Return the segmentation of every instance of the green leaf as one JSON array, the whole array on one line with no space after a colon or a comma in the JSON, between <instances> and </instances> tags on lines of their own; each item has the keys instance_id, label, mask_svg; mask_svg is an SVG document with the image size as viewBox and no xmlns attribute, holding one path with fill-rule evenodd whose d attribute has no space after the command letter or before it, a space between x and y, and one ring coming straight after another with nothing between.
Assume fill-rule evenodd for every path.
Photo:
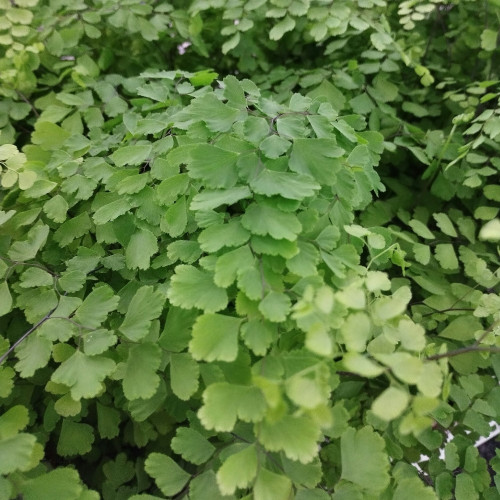
<instances>
[{"instance_id":1,"label":"green leaf","mask_svg":"<svg viewBox=\"0 0 500 500\"><path fill-rule=\"evenodd\" d=\"M204 190L202 193L195 195L190 205L190 210L194 211L197 210L211 210L222 205L232 205L243 199L250 198L252 195L250 189L246 186L238 186L227 189L215 190Z\"/></svg>"},{"instance_id":2,"label":"green leaf","mask_svg":"<svg viewBox=\"0 0 500 500\"><path fill-rule=\"evenodd\" d=\"M156 187L156 195L160 204L168 206L175 202L179 196L185 194L186 191L189 185L189 178L187 173L174 175L164 180Z\"/></svg>"},{"instance_id":3,"label":"green leaf","mask_svg":"<svg viewBox=\"0 0 500 500\"><path fill-rule=\"evenodd\" d=\"M456 476L456 480L455 495L456 500L478 500L480 497L476 488L473 478L467 472L462 472Z\"/></svg>"},{"instance_id":4,"label":"green leaf","mask_svg":"<svg viewBox=\"0 0 500 500\"><path fill-rule=\"evenodd\" d=\"M123 333L127 338L133 341L137 341L143 339L148 334L151 321L159 317L163 309L165 301L163 295L159 292L154 290L153 286L143 286L137 290L129 304L123 322L118 330Z\"/></svg>"},{"instance_id":5,"label":"green leaf","mask_svg":"<svg viewBox=\"0 0 500 500\"><path fill-rule=\"evenodd\" d=\"M241 334L246 346L250 349L257 355L261 356L265 355L267 350L271 344L276 338L276 327L269 322L257 320L251 320L241 326Z\"/></svg>"},{"instance_id":6,"label":"green leaf","mask_svg":"<svg viewBox=\"0 0 500 500\"><path fill-rule=\"evenodd\" d=\"M288 140L277 135L273 135L266 137L261 141L259 145L259 149L263 152L265 156L271 159L275 159L286 153L291 146L291 142ZM267 134L268 128L266 132Z\"/></svg>"},{"instance_id":7,"label":"green leaf","mask_svg":"<svg viewBox=\"0 0 500 500\"><path fill-rule=\"evenodd\" d=\"M388 421L395 419L401 415L408 405L409 401L409 396L406 392L394 387L389 387L375 399L372 405L372 410L375 415L383 420Z\"/></svg>"},{"instance_id":8,"label":"green leaf","mask_svg":"<svg viewBox=\"0 0 500 500\"><path fill-rule=\"evenodd\" d=\"M312 177L321 185L325 185L329 186L335 184L335 174L340 167L340 163L338 159L345 151L339 147L334 139L295 139L290 160L289 166L292 171Z\"/></svg>"},{"instance_id":9,"label":"green leaf","mask_svg":"<svg viewBox=\"0 0 500 500\"><path fill-rule=\"evenodd\" d=\"M254 500L288 500L292 494L292 483L288 477L281 474L278 474L261 467L257 476L257 479L254 486Z\"/></svg>"},{"instance_id":10,"label":"green leaf","mask_svg":"<svg viewBox=\"0 0 500 500\"><path fill-rule=\"evenodd\" d=\"M83 347L85 354L90 355L102 354L104 352L110 347L116 344L118 338L111 331L104 329L92 330L94 331L86 332L82 337L83 343Z\"/></svg>"},{"instance_id":11,"label":"green leaf","mask_svg":"<svg viewBox=\"0 0 500 500\"><path fill-rule=\"evenodd\" d=\"M367 426L357 430L349 428L345 431L341 438L341 449L342 469L341 478L351 482L367 490L373 494L380 493L388 486L390 479L389 472L389 459L385 449L385 442L381 436L374 432L372 428Z\"/></svg>"},{"instance_id":12,"label":"green leaf","mask_svg":"<svg viewBox=\"0 0 500 500\"><path fill-rule=\"evenodd\" d=\"M27 500L39 500L45 498L63 498L69 500L80 500L83 489L77 470L69 468L57 468L27 481L23 484L22 489L23 498Z\"/></svg>"},{"instance_id":13,"label":"green leaf","mask_svg":"<svg viewBox=\"0 0 500 500\"><path fill-rule=\"evenodd\" d=\"M168 456L158 453L151 453L146 460L144 466L146 471L154 480L164 495L169 496L173 496L182 490L191 477L190 475L175 463L173 459Z\"/></svg>"},{"instance_id":14,"label":"green leaf","mask_svg":"<svg viewBox=\"0 0 500 500\"><path fill-rule=\"evenodd\" d=\"M265 421L261 423L260 428L259 439L266 449L270 451L283 451L288 458L292 460L297 460L304 464L312 461L318 455L318 441L320 438L320 430L317 423L307 417L286 415L280 419L273 421Z\"/></svg>"},{"instance_id":15,"label":"green leaf","mask_svg":"<svg viewBox=\"0 0 500 500\"><path fill-rule=\"evenodd\" d=\"M290 16L286 16L283 20L279 22L273 27L269 33L269 38L272 40L280 40L283 36L286 33L293 30L296 24L294 19Z\"/></svg>"},{"instance_id":16,"label":"green leaf","mask_svg":"<svg viewBox=\"0 0 500 500\"><path fill-rule=\"evenodd\" d=\"M302 229L302 225L294 214L287 213L270 206L252 203L246 210L241 220L242 226L252 233L258 235L269 235L276 239L286 239L292 241L297 240L297 235Z\"/></svg>"},{"instance_id":17,"label":"green leaf","mask_svg":"<svg viewBox=\"0 0 500 500\"><path fill-rule=\"evenodd\" d=\"M214 281L216 285L225 288L229 287L236 279L237 275L245 270L255 266L254 262L255 260L248 246L244 246L235 250L225 253L218 258L215 266Z\"/></svg>"},{"instance_id":18,"label":"green leaf","mask_svg":"<svg viewBox=\"0 0 500 500\"><path fill-rule=\"evenodd\" d=\"M498 31L490 29L484 29L481 34L481 48L487 51L494 51L497 45Z\"/></svg>"},{"instance_id":19,"label":"green leaf","mask_svg":"<svg viewBox=\"0 0 500 500\"><path fill-rule=\"evenodd\" d=\"M17 405L11 407L0 416L0 439L2 440L15 435L29 424L29 417L27 408L21 405Z\"/></svg>"},{"instance_id":20,"label":"green leaf","mask_svg":"<svg viewBox=\"0 0 500 500\"><path fill-rule=\"evenodd\" d=\"M22 378L32 377L36 370L47 366L52 352L52 342L46 338L39 335L34 334L23 341L16 350L16 355L19 360L14 367L19 373Z\"/></svg>"},{"instance_id":21,"label":"green leaf","mask_svg":"<svg viewBox=\"0 0 500 500\"><path fill-rule=\"evenodd\" d=\"M15 241L8 252L8 257L15 261L27 261L35 258L39 250L45 245L49 232L49 227L45 225L36 225L29 230L25 239L20 241Z\"/></svg>"},{"instance_id":22,"label":"green leaf","mask_svg":"<svg viewBox=\"0 0 500 500\"><path fill-rule=\"evenodd\" d=\"M240 111L224 104L212 93L208 93L192 101L188 108L189 111L195 119L204 121L211 132L226 132L229 130L240 114Z\"/></svg>"},{"instance_id":23,"label":"green leaf","mask_svg":"<svg viewBox=\"0 0 500 500\"><path fill-rule=\"evenodd\" d=\"M178 237L185 231L187 223L187 209L186 198L182 195L174 204L169 207L162 217L160 227L162 231L167 233L173 237Z\"/></svg>"},{"instance_id":24,"label":"green leaf","mask_svg":"<svg viewBox=\"0 0 500 500\"><path fill-rule=\"evenodd\" d=\"M54 382L66 385L70 388L72 397L76 402L82 398L93 398L103 389L103 380L114 372L116 366L115 362L108 358L101 356L94 356L90 357L84 354L80 351L75 351L72 355L57 368L53 373L51 379Z\"/></svg>"},{"instance_id":25,"label":"green leaf","mask_svg":"<svg viewBox=\"0 0 500 500\"><path fill-rule=\"evenodd\" d=\"M420 236L425 239L433 239L435 238L434 234L430 231L424 223L416 219L413 219L408 222L408 224L418 236Z\"/></svg>"},{"instance_id":26,"label":"green leaf","mask_svg":"<svg viewBox=\"0 0 500 500\"><path fill-rule=\"evenodd\" d=\"M9 313L12 308L13 301L8 285L6 281L0 284L0 316L3 316Z\"/></svg>"},{"instance_id":27,"label":"green leaf","mask_svg":"<svg viewBox=\"0 0 500 500\"><path fill-rule=\"evenodd\" d=\"M43 205L43 210L49 218L55 222L60 223L64 222L67 217L67 212L69 207L67 201L60 195L58 194L54 196Z\"/></svg>"},{"instance_id":28,"label":"green leaf","mask_svg":"<svg viewBox=\"0 0 500 500\"><path fill-rule=\"evenodd\" d=\"M92 449L92 444L94 441L93 429L90 425L82 423L77 423L67 419L63 419L57 447L57 454L64 457L69 456L84 455Z\"/></svg>"},{"instance_id":29,"label":"green leaf","mask_svg":"<svg viewBox=\"0 0 500 500\"><path fill-rule=\"evenodd\" d=\"M106 223L114 220L120 216L128 212L131 208L131 204L126 197L122 197L97 209L93 216L94 222L98 225L102 225Z\"/></svg>"},{"instance_id":30,"label":"green leaf","mask_svg":"<svg viewBox=\"0 0 500 500\"><path fill-rule=\"evenodd\" d=\"M66 140L71 134L57 125L46 121L37 121L35 124L34 131L32 134L32 143L40 145L45 150L53 150L60 149Z\"/></svg>"},{"instance_id":31,"label":"green leaf","mask_svg":"<svg viewBox=\"0 0 500 500\"><path fill-rule=\"evenodd\" d=\"M132 235L126 249L125 255L126 259L126 264L129 269L148 269L150 266L150 259L158 250L157 238L150 231L142 229Z\"/></svg>"},{"instance_id":32,"label":"green leaf","mask_svg":"<svg viewBox=\"0 0 500 500\"><path fill-rule=\"evenodd\" d=\"M198 240L202 249L206 252L215 252L225 246L232 247L240 246L246 243L250 237L250 233L242 226L239 220L232 219L226 224L214 224L201 231Z\"/></svg>"},{"instance_id":33,"label":"green leaf","mask_svg":"<svg viewBox=\"0 0 500 500\"><path fill-rule=\"evenodd\" d=\"M271 291L263 298L259 304L259 310L265 318L272 322L282 322L286 320L291 308L291 301L287 294Z\"/></svg>"},{"instance_id":34,"label":"green leaf","mask_svg":"<svg viewBox=\"0 0 500 500\"><path fill-rule=\"evenodd\" d=\"M96 403L97 415L97 423L99 434L103 439L112 439L119 435L120 430L119 426L120 422L120 415L119 411L111 407L106 406L101 404L98 402Z\"/></svg>"},{"instance_id":35,"label":"green leaf","mask_svg":"<svg viewBox=\"0 0 500 500\"><path fill-rule=\"evenodd\" d=\"M198 144L190 152L190 158L188 164L188 168L189 176L195 179L202 179L207 187L212 188L230 188L234 186L238 179L236 167L237 154L209 144Z\"/></svg>"},{"instance_id":36,"label":"green leaf","mask_svg":"<svg viewBox=\"0 0 500 500\"><path fill-rule=\"evenodd\" d=\"M0 474L9 474L18 470L23 471L30 469L30 465L32 461L32 454L37 441L35 436L31 434L21 433L4 439L0 440Z\"/></svg>"},{"instance_id":37,"label":"green leaf","mask_svg":"<svg viewBox=\"0 0 500 500\"><path fill-rule=\"evenodd\" d=\"M172 391L179 399L187 401L198 389L199 384L198 380L199 376L199 366L197 362L193 360L192 356L188 353L172 353L170 357L170 380Z\"/></svg>"},{"instance_id":38,"label":"green leaf","mask_svg":"<svg viewBox=\"0 0 500 500\"><path fill-rule=\"evenodd\" d=\"M77 309L74 316L76 321L88 328L98 328L107 318L110 312L114 311L118 307L119 297L114 295L113 290L107 285L103 285L93 289L93 291L87 296L82 304Z\"/></svg>"},{"instance_id":39,"label":"green leaf","mask_svg":"<svg viewBox=\"0 0 500 500\"><path fill-rule=\"evenodd\" d=\"M372 310L373 318L381 322L384 322L401 314L405 311L411 298L411 292L409 288L404 286L395 291L391 297L382 297L374 301Z\"/></svg>"},{"instance_id":40,"label":"green leaf","mask_svg":"<svg viewBox=\"0 0 500 500\"><path fill-rule=\"evenodd\" d=\"M418 498L424 500L437 500L438 498L432 488L425 486L421 479L417 477L412 477L410 478L405 478L398 482L398 484L394 492L393 500L412 500Z\"/></svg>"},{"instance_id":41,"label":"green leaf","mask_svg":"<svg viewBox=\"0 0 500 500\"><path fill-rule=\"evenodd\" d=\"M212 274L187 265L181 265L176 267L175 272L171 279L171 286L168 291L168 297L172 304L185 309L196 308L204 310L206 312L216 312L223 309L227 306L228 298L226 290L215 285Z\"/></svg>"},{"instance_id":42,"label":"green leaf","mask_svg":"<svg viewBox=\"0 0 500 500\"><path fill-rule=\"evenodd\" d=\"M299 200L309 197L314 195L316 191L320 189L320 185L311 178L304 175L287 172L279 172L265 169L254 179L250 182L250 186L255 193L262 194L268 196L280 195L285 198Z\"/></svg>"},{"instance_id":43,"label":"green leaf","mask_svg":"<svg viewBox=\"0 0 500 500\"><path fill-rule=\"evenodd\" d=\"M67 246L76 239L81 237L88 233L91 227L91 222L87 212L85 212L77 216L67 220L54 232L54 240L58 242L61 247Z\"/></svg>"},{"instance_id":44,"label":"green leaf","mask_svg":"<svg viewBox=\"0 0 500 500\"><path fill-rule=\"evenodd\" d=\"M238 418L246 422L258 422L263 418L267 406L264 396L259 388L252 386L233 385L225 382L210 384L203 394L203 405L198 412L198 416L205 428L214 430L220 432L230 432L234 427Z\"/></svg>"},{"instance_id":45,"label":"green leaf","mask_svg":"<svg viewBox=\"0 0 500 500\"><path fill-rule=\"evenodd\" d=\"M174 452L181 456L186 460L194 464L199 465L208 461L216 450L216 448L203 436L197 431L191 428L185 427L179 427L174 438L171 440L171 447Z\"/></svg>"},{"instance_id":46,"label":"green leaf","mask_svg":"<svg viewBox=\"0 0 500 500\"><path fill-rule=\"evenodd\" d=\"M154 395L160 382L160 377L156 372L160 366L161 362L162 354L160 347L152 343L144 343L142 344L134 345L129 349L128 354L123 381L123 389L125 397L129 400L142 399L149 399Z\"/></svg>"},{"instance_id":47,"label":"green leaf","mask_svg":"<svg viewBox=\"0 0 500 500\"><path fill-rule=\"evenodd\" d=\"M454 248L452 244L437 244L435 250L435 255L436 259L439 263L443 269L458 269L459 264Z\"/></svg>"},{"instance_id":48,"label":"green leaf","mask_svg":"<svg viewBox=\"0 0 500 500\"><path fill-rule=\"evenodd\" d=\"M146 161L150 155L152 148L151 144L135 144L137 145L125 146L120 148L114 151L114 152L111 156L112 161L118 166L121 167L128 165L139 165Z\"/></svg>"},{"instance_id":49,"label":"green leaf","mask_svg":"<svg viewBox=\"0 0 500 500\"><path fill-rule=\"evenodd\" d=\"M451 237L456 237L458 236L455 228L452 222L449 218L446 213L434 213L433 216L439 229L445 234Z\"/></svg>"},{"instance_id":50,"label":"green leaf","mask_svg":"<svg viewBox=\"0 0 500 500\"><path fill-rule=\"evenodd\" d=\"M208 362L215 361L222 361L231 362L236 359L238 352L238 334L242 319L220 314L205 314L198 317L193 327L192 339L189 345L189 349L194 359Z\"/></svg>"},{"instance_id":51,"label":"green leaf","mask_svg":"<svg viewBox=\"0 0 500 500\"><path fill-rule=\"evenodd\" d=\"M255 445L251 445L246 447L242 450L229 456L223 463L217 473L217 483L222 494L227 495L233 494L236 490L246 488L253 480L257 473L258 460Z\"/></svg>"}]
</instances>

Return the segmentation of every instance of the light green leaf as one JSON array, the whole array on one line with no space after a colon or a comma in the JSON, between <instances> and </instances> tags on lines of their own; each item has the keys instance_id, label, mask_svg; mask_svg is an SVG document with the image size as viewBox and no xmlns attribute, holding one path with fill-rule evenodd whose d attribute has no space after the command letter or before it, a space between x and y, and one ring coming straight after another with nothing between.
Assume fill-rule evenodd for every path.
<instances>
[{"instance_id":1,"label":"light green leaf","mask_svg":"<svg viewBox=\"0 0 500 500\"><path fill-rule=\"evenodd\" d=\"M498 31L490 29L484 29L481 35L481 48L487 51L494 51L497 45Z\"/></svg>"},{"instance_id":2,"label":"light green leaf","mask_svg":"<svg viewBox=\"0 0 500 500\"><path fill-rule=\"evenodd\" d=\"M210 384L203 394L203 405L198 412L198 416L205 428L214 430L220 432L230 432L234 427L238 418L246 422L257 422L261 420L265 413L267 405L263 394L259 388L252 386L233 385L225 382Z\"/></svg>"},{"instance_id":3,"label":"light green leaf","mask_svg":"<svg viewBox=\"0 0 500 500\"><path fill-rule=\"evenodd\" d=\"M454 248L452 244L437 244L435 250L435 255L436 259L439 263L443 269L458 269L459 264Z\"/></svg>"},{"instance_id":4,"label":"light green leaf","mask_svg":"<svg viewBox=\"0 0 500 500\"><path fill-rule=\"evenodd\" d=\"M170 359L170 381L173 393L181 400L188 400L198 389L199 384L198 380L199 376L199 366L189 353L172 353Z\"/></svg>"},{"instance_id":5,"label":"light green leaf","mask_svg":"<svg viewBox=\"0 0 500 500\"><path fill-rule=\"evenodd\" d=\"M242 319L220 314L205 314L198 317L193 327L192 335L192 339L189 345L189 349L194 359L208 362L217 361L233 362L236 358L238 353L238 334Z\"/></svg>"},{"instance_id":6,"label":"light green leaf","mask_svg":"<svg viewBox=\"0 0 500 500\"><path fill-rule=\"evenodd\" d=\"M113 290L108 285L104 285L94 288L93 290L85 299L83 303L77 309L74 316L76 321L88 328L98 328L107 318L110 312L115 310L118 305L119 297L114 295Z\"/></svg>"},{"instance_id":7,"label":"light green leaf","mask_svg":"<svg viewBox=\"0 0 500 500\"><path fill-rule=\"evenodd\" d=\"M67 211L69 207L67 201L59 194L54 196L43 205L43 210L52 221L59 223L61 223L65 221L67 217Z\"/></svg>"},{"instance_id":8,"label":"light green leaf","mask_svg":"<svg viewBox=\"0 0 500 500\"><path fill-rule=\"evenodd\" d=\"M222 149L216 146L207 144L201 144L194 147L190 152L190 158L188 162L188 166L189 176L195 179L202 179L207 187L212 188L229 188L233 187L238 178L236 167L236 161L238 157L236 153Z\"/></svg>"},{"instance_id":9,"label":"light green leaf","mask_svg":"<svg viewBox=\"0 0 500 500\"><path fill-rule=\"evenodd\" d=\"M118 149L111 155L111 159L117 166L122 167L126 165L139 165L143 163L147 159L151 153L152 148L151 144L137 144L135 145L125 146Z\"/></svg>"},{"instance_id":10,"label":"light green leaf","mask_svg":"<svg viewBox=\"0 0 500 500\"><path fill-rule=\"evenodd\" d=\"M243 199L250 198L252 194L250 190L247 186L238 186L227 189L213 190L205 190L201 193L196 195L193 199L190 205L190 210L211 210L222 205L232 205Z\"/></svg>"},{"instance_id":11,"label":"light green leaf","mask_svg":"<svg viewBox=\"0 0 500 500\"><path fill-rule=\"evenodd\" d=\"M93 217L95 224L102 225L106 223L114 220L120 216L128 212L131 208L131 204L126 197L122 197L112 202L102 206L94 213Z\"/></svg>"},{"instance_id":12,"label":"light green leaf","mask_svg":"<svg viewBox=\"0 0 500 500\"><path fill-rule=\"evenodd\" d=\"M67 246L76 239L81 237L88 233L91 227L91 222L87 212L83 212L82 214L67 220L54 232L54 240L58 242L61 247Z\"/></svg>"},{"instance_id":13,"label":"light green leaf","mask_svg":"<svg viewBox=\"0 0 500 500\"><path fill-rule=\"evenodd\" d=\"M256 203L252 203L246 210L241 220L243 226L252 233L258 235L269 235L276 239L286 239L292 241L297 240L297 235L302 229L302 225L294 214L283 212L273 207Z\"/></svg>"},{"instance_id":14,"label":"light green leaf","mask_svg":"<svg viewBox=\"0 0 500 500\"><path fill-rule=\"evenodd\" d=\"M242 226L239 220L235 219L231 219L227 224L214 224L209 226L200 233L198 240L202 249L206 252L215 252L225 246L232 247L240 246L246 243L250 237L250 233Z\"/></svg>"},{"instance_id":15,"label":"light green leaf","mask_svg":"<svg viewBox=\"0 0 500 500\"><path fill-rule=\"evenodd\" d=\"M37 442L36 438L33 434L22 433L0 440L0 474L4 474L6 475L19 470L22 471L28 470L32 461L32 456L34 448Z\"/></svg>"},{"instance_id":16,"label":"light green leaf","mask_svg":"<svg viewBox=\"0 0 500 500\"><path fill-rule=\"evenodd\" d=\"M34 131L32 134L32 143L40 145L45 150L53 150L60 149L66 140L71 134L58 125L45 121L37 121L35 124Z\"/></svg>"},{"instance_id":17,"label":"light green leaf","mask_svg":"<svg viewBox=\"0 0 500 500\"><path fill-rule=\"evenodd\" d=\"M272 40L280 40L283 36L286 33L293 30L296 24L295 20L291 17L287 15L284 19L279 22L273 27L269 33L269 38Z\"/></svg>"},{"instance_id":18,"label":"light green leaf","mask_svg":"<svg viewBox=\"0 0 500 500\"><path fill-rule=\"evenodd\" d=\"M255 477L257 473L257 467L258 463L255 445L251 445L246 447L242 450L229 456L223 463L217 473L217 483L222 494L227 495L233 494L238 488L242 489L247 487Z\"/></svg>"},{"instance_id":19,"label":"light green leaf","mask_svg":"<svg viewBox=\"0 0 500 500\"><path fill-rule=\"evenodd\" d=\"M200 270L192 266L184 265L180 265L176 267L175 272L171 279L171 286L168 292L168 297L173 305L186 309L196 308L204 310L206 312L216 312L223 309L227 306L228 298L226 290L215 285L213 275L205 271Z\"/></svg>"},{"instance_id":20,"label":"light green leaf","mask_svg":"<svg viewBox=\"0 0 500 500\"><path fill-rule=\"evenodd\" d=\"M15 368L20 374L22 378L32 377L36 370L47 366L52 352L52 342L46 338L39 335L34 334L23 341L15 351L19 361L16 363Z\"/></svg>"},{"instance_id":21,"label":"light green leaf","mask_svg":"<svg viewBox=\"0 0 500 500\"><path fill-rule=\"evenodd\" d=\"M265 421L261 423L260 428L259 439L266 449L270 451L283 451L288 458L292 460L297 460L304 464L312 461L318 455L318 441L320 437L320 430L317 423L306 417L286 415L282 418L275 421Z\"/></svg>"},{"instance_id":22,"label":"light green leaf","mask_svg":"<svg viewBox=\"0 0 500 500\"><path fill-rule=\"evenodd\" d=\"M432 215L435 220L437 225L443 233L451 237L456 237L458 236L455 228L452 222L449 218L447 214L443 213L436 213Z\"/></svg>"},{"instance_id":23,"label":"light green leaf","mask_svg":"<svg viewBox=\"0 0 500 500\"><path fill-rule=\"evenodd\" d=\"M22 492L24 500L37 500L53 498L57 498L71 500L80 500L83 488L77 471L71 468L57 468L27 481L22 486Z\"/></svg>"},{"instance_id":24,"label":"light green leaf","mask_svg":"<svg viewBox=\"0 0 500 500\"><path fill-rule=\"evenodd\" d=\"M104 379L113 373L116 367L115 361L102 356L95 356L89 357L80 351L76 351L54 371L51 378L53 382L66 385L70 388L72 397L76 402L82 398L93 398L102 390Z\"/></svg>"},{"instance_id":25,"label":"light green leaf","mask_svg":"<svg viewBox=\"0 0 500 500\"><path fill-rule=\"evenodd\" d=\"M406 309L411 297L411 292L409 287L404 286L395 291L391 297L383 297L379 298L374 301L372 310L373 318L383 323L403 313Z\"/></svg>"},{"instance_id":26,"label":"light green leaf","mask_svg":"<svg viewBox=\"0 0 500 500\"><path fill-rule=\"evenodd\" d=\"M261 467L257 476L257 479L254 486L254 500L288 500L292 493L292 483L288 477L281 474L278 474Z\"/></svg>"},{"instance_id":27,"label":"light green leaf","mask_svg":"<svg viewBox=\"0 0 500 500\"><path fill-rule=\"evenodd\" d=\"M160 382L160 377L156 372L161 364L162 352L158 345L151 343L136 344L129 348L123 381L123 389L125 397L129 400L142 399L149 399L154 395Z\"/></svg>"},{"instance_id":28,"label":"light green leaf","mask_svg":"<svg viewBox=\"0 0 500 500\"><path fill-rule=\"evenodd\" d=\"M3 281L0 285L0 316L3 316L9 313L12 307L13 301L7 282Z\"/></svg>"},{"instance_id":29,"label":"light green leaf","mask_svg":"<svg viewBox=\"0 0 500 500\"><path fill-rule=\"evenodd\" d=\"M321 185L332 185L336 182L335 178L335 174L340 167L340 162L338 159L345 151L339 147L334 139L295 139L290 160L289 166L292 171L312 177Z\"/></svg>"},{"instance_id":30,"label":"light green leaf","mask_svg":"<svg viewBox=\"0 0 500 500\"><path fill-rule=\"evenodd\" d=\"M372 405L372 410L375 415L383 420L388 421L395 419L401 415L408 405L409 401L409 397L408 393L397 388L393 387L389 387L375 399Z\"/></svg>"},{"instance_id":31,"label":"light green leaf","mask_svg":"<svg viewBox=\"0 0 500 500\"><path fill-rule=\"evenodd\" d=\"M181 456L186 460L194 464L199 465L205 463L212 456L216 449L208 440L197 431L191 428L185 427L179 427L174 438L171 440L171 447L174 452Z\"/></svg>"},{"instance_id":32,"label":"light green leaf","mask_svg":"<svg viewBox=\"0 0 500 500\"><path fill-rule=\"evenodd\" d=\"M269 322L258 320L251 320L241 326L241 334L246 346L250 349L257 355L261 356L265 355L267 350L271 344L276 338L276 326Z\"/></svg>"},{"instance_id":33,"label":"light green leaf","mask_svg":"<svg viewBox=\"0 0 500 500\"><path fill-rule=\"evenodd\" d=\"M154 290L153 286L143 286L137 290L129 304L124 320L119 329L127 338L133 341L138 341L145 337L148 333L150 325L152 320L158 318L162 312L165 301L163 295L159 292Z\"/></svg>"},{"instance_id":34,"label":"light green leaf","mask_svg":"<svg viewBox=\"0 0 500 500\"><path fill-rule=\"evenodd\" d=\"M485 241L500 241L500 219L496 218L487 222L480 230L479 235L479 239Z\"/></svg>"},{"instance_id":35,"label":"light green leaf","mask_svg":"<svg viewBox=\"0 0 500 500\"><path fill-rule=\"evenodd\" d=\"M310 177L303 175L290 172L279 172L265 169L254 179L250 182L250 186L255 193L271 196L278 195L289 199L300 200L314 195L316 191L320 189L320 185Z\"/></svg>"},{"instance_id":36,"label":"light green leaf","mask_svg":"<svg viewBox=\"0 0 500 500\"><path fill-rule=\"evenodd\" d=\"M272 322L282 322L286 320L291 308L291 301L287 294L271 291L261 300L258 306L259 310L265 318Z\"/></svg>"},{"instance_id":37,"label":"light green leaf","mask_svg":"<svg viewBox=\"0 0 500 500\"><path fill-rule=\"evenodd\" d=\"M385 442L381 436L374 432L372 428L367 426L357 430L349 428L345 431L341 438L341 447L342 471L341 478L351 482L369 491L373 494L380 493L386 488L389 483L390 478L389 473L389 458L385 450Z\"/></svg>"},{"instance_id":38,"label":"light green leaf","mask_svg":"<svg viewBox=\"0 0 500 500\"><path fill-rule=\"evenodd\" d=\"M408 224L418 236L420 236L425 239L434 239L435 237L434 235L428 228L424 223L416 219L413 219L408 222Z\"/></svg>"},{"instance_id":39,"label":"light green leaf","mask_svg":"<svg viewBox=\"0 0 500 500\"><path fill-rule=\"evenodd\" d=\"M92 330L94 331L86 332L82 337L83 343L83 347L85 354L89 355L93 355L100 354L104 352L110 347L116 344L118 338L111 331L104 329Z\"/></svg>"},{"instance_id":40,"label":"light green leaf","mask_svg":"<svg viewBox=\"0 0 500 500\"><path fill-rule=\"evenodd\" d=\"M346 347L349 352L364 352L368 341L372 335L372 326L368 316L363 312L356 312L348 316L340 329L341 337Z\"/></svg>"},{"instance_id":41,"label":"light green leaf","mask_svg":"<svg viewBox=\"0 0 500 500\"><path fill-rule=\"evenodd\" d=\"M407 477L398 482L398 484L394 492L393 500L413 500L418 498L420 500L438 500L438 497L431 487L426 486L419 477Z\"/></svg>"},{"instance_id":42,"label":"light green leaf","mask_svg":"<svg viewBox=\"0 0 500 500\"><path fill-rule=\"evenodd\" d=\"M150 259L158 250L157 238L150 231L142 229L132 235L125 251L126 264L129 269L148 269L150 266Z\"/></svg>"},{"instance_id":43,"label":"light green leaf","mask_svg":"<svg viewBox=\"0 0 500 500\"><path fill-rule=\"evenodd\" d=\"M182 195L174 204L169 207L162 217L160 227L162 231L167 233L173 237L178 237L185 231L187 223L187 209L186 198Z\"/></svg>"},{"instance_id":44,"label":"light green leaf","mask_svg":"<svg viewBox=\"0 0 500 500\"><path fill-rule=\"evenodd\" d=\"M153 478L163 494L170 497L181 491L187 483L191 477L190 475L175 463L173 459L168 456L158 453L151 453L145 461L144 466L147 473Z\"/></svg>"},{"instance_id":45,"label":"light green leaf","mask_svg":"<svg viewBox=\"0 0 500 500\"><path fill-rule=\"evenodd\" d=\"M254 262L255 260L248 246L244 246L235 250L225 253L218 258L216 262L214 276L214 281L216 285L225 288L229 287L236 279L237 275L245 270L254 266Z\"/></svg>"},{"instance_id":46,"label":"light green leaf","mask_svg":"<svg viewBox=\"0 0 500 500\"><path fill-rule=\"evenodd\" d=\"M279 136L280 135L273 135L266 137L261 141L259 145L259 149L263 152L265 156L271 159L275 159L286 153L291 146L291 142L288 140Z\"/></svg>"},{"instance_id":47,"label":"light green leaf","mask_svg":"<svg viewBox=\"0 0 500 500\"><path fill-rule=\"evenodd\" d=\"M15 241L8 252L8 256L15 261L27 261L35 258L39 250L45 245L49 232L49 227L46 225L36 225L29 230L27 234L26 239Z\"/></svg>"}]
</instances>

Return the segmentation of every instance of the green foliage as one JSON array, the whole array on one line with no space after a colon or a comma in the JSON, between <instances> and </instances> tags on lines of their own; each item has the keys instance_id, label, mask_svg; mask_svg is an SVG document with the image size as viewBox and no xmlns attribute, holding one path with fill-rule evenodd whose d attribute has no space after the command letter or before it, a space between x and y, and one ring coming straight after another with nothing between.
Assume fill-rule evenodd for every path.
<instances>
[{"instance_id":1,"label":"green foliage","mask_svg":"<svg viewBox=\"0 0 500 500\"><path fill-rule=\"evenodd\" d=\"M425 1L205 0L159 2L88 0L67 3L56 0L0 0L0 481L0 498L145 499L158 498L288 500L500 498L474 442L500 417L499 264L500 76L498 72L498 0ZM488 465L500 471L497 457Z\"/></svg>"}]
</instances>

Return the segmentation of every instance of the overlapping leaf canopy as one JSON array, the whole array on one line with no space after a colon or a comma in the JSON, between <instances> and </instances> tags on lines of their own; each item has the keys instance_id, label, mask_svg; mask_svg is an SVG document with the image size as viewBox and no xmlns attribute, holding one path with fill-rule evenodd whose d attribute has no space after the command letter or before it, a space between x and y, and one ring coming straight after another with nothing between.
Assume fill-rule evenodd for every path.
<instances>
[{"instance_id":1,"label":"overlapping leaf canopy","mask_svg":"<svg viewBox=\"0 0 500 500\"><path fill-rule=\"evenodd\" d=\"M0 300L2 364L0 368L0 490L2 498L137 499L159 498L288 500L382 498L500 498L474 442L500 414L499 369L499 172L500 128L497 0L428 1L208 0L159 2L83 0L69 4L55 0L0 0ZM431 458L418 470L412 466L423 454Z\"/></svg>"}]
</instances>

